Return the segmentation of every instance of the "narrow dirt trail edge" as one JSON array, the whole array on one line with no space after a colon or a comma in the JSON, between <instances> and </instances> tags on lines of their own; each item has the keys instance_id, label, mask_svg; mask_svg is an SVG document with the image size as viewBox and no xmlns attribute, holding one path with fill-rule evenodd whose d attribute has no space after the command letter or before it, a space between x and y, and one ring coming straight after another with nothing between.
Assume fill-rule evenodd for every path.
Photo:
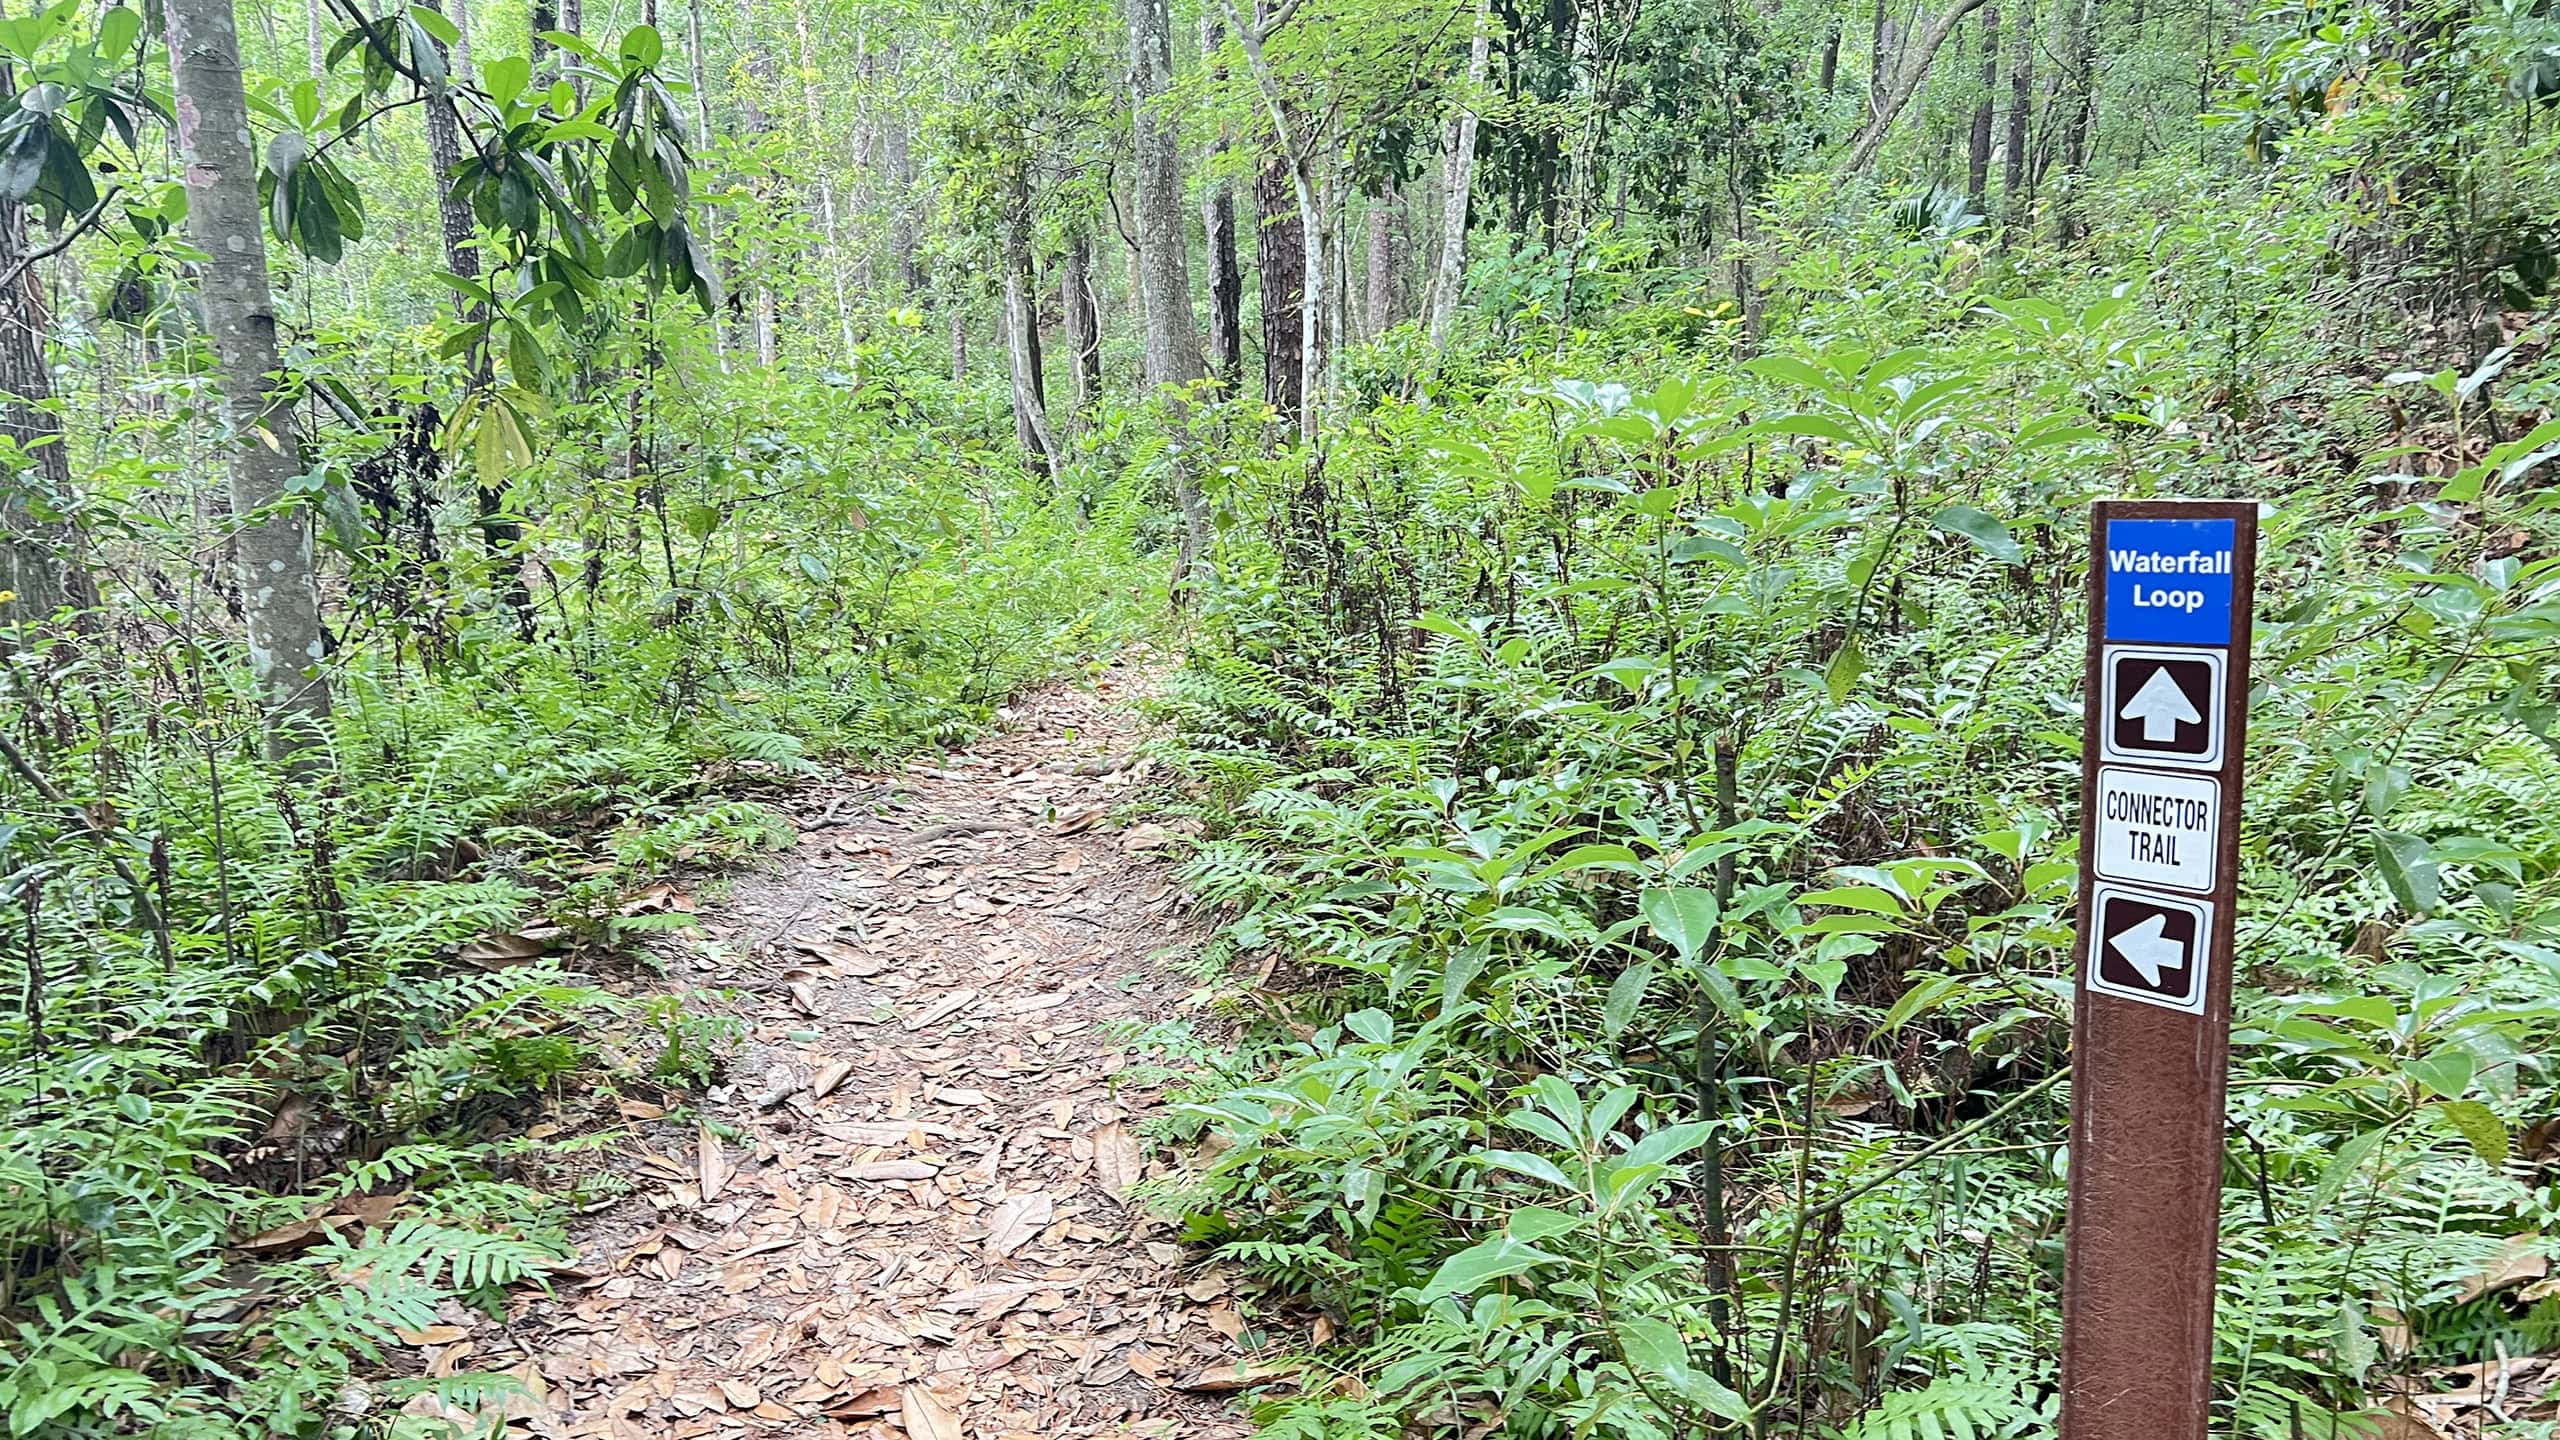
<instances>
[{"instance_id":1,"label":"narrow dirt trail edge","mask_svg":"<svg viewBox=\"0 0 2560 1440\"><path fill-rule=\"evenodd\" d=\"M1208 1440L1250 1433L1233 1409L1243 1323L1225 1276L1172 1244L1168 1229L1122 1199L1141 1168L1135 1129L1156 1096L1127 1082L1129 1027L1160 1017L1189 986L1156 960L1198 941L1146 826L1120 833L1096 824L1132 783L1141 670L1118 667L1092 691L1056 685L1008 709L1008 728L940 765L811 785L791 801L800 839L769 869L741 877L681 957L670 990L736 988L753 1033L690 1132L650 1124L610 1162L634 1187L628 1199L580 1226L578 1272L520 1305L507 1330L536 1396L514 1401L515 1433L573 1437L854 1436L941 1440L1133 1435Z\"/></svg>"}]
</instances>

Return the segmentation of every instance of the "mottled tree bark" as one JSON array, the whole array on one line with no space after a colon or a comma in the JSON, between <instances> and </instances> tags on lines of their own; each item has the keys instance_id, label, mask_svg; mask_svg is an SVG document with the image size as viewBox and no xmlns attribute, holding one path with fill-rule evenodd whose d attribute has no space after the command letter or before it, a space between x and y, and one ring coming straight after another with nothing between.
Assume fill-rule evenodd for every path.
<instances>
[{"instance_id":1,"label":"mottled tree bark","mask_svg":"<svg viewBox=\"0 0 2560 1440\"><path fill-rule=\"evenodd\" d=\"M1238 253L1235 189L1232 179L1217 173L1218 160L1230 149L1230 138L1223 126L1207 147L1202 196L1202 216L1207 247L1209 316L1207 370L1230 394L1240 385L1242 277ZM1215 55L1223 43L1223 27L1213 15L1204 14L1198 23L1202 56Z\"/></svg>"},{"instance_id":2,"label":"mottled tree bark","mask_svg":"<svg viewBox=\"0 0 2560 1440\"><path fill-rule=\"evenodd\" d=\"M1018 439L1032 468L1056 479L1058 462L1048 423L1037 311L1033 301L1032 261L1028 215L1030 200L1026 186L1017 196L1002 225L1003 315L1009 374Z\"/></svg>"},{"instance_id":3,"label":"mottled tree bark","mask_svg":"<svg viewBox=\"0 0 2560 1440\"><path fill-rule=\"evenodd\" d=\"M1334 302L1332 258L1328 249L1329 221L1314 164L1314 139L1301 134L1302 122L1294 113L1263 50L1267 34L1288 21L1296 0L1286 0L1274 9L1257 3L1253 20L1246 21L1234 0L1226 3L1269 115L1278 150L1266 163L1261 182L1268 184L1274 160L1280 165L1295 201L1300 219L1300 371L1297 423L1300 434L1312 440L1320 434L1319 412L1329 374L1330 309ZM1271 326L1270 287L1264 289L1265 330Z\"/></svg>"},{"instance_id":4,"label":"mottled tree bark","mask_svg":"<svg viewBox=\"0 0 2560 1440\"><path fill-rule=\"evenodd\" d=\"M2094 124L2095 100L2093 50L2098 8L2097 0L2062 0L2065 27L2062 135L2062 172L2056 209L2056 235L2063 244L2074 244L2086 236L2083 195Z\"/></svg>"},{"instance_id":5,"label":"mottled tree bark","mask_svg":"<svg viewBox=\"0 0 2560 1440\"><path fill-rule=\"evenodd\" d=\"M265 712L269 752L307 778L325 768L330 691L322 666L324 643L312 546L302 509L288 502L287 485L300 463L293 411L272 383L278 368L276 332L236 25L230 0L166 0L178 147L189 203L187 231L204 258L200 291L215 359L231 453L230 502L241 528L235 541L252 674Z\"/></svg>"},{"instance_id":6,"label":"mottled tree bark","mask_svg":"<svg viewBox=\"0 0 2560 1440\"><path fill-rule=\"evenodd\" d=\"M1443 153L1444 209L1428 294L1428 332L1431 352L1436 355L1443 346L1463 288L1467 226L1478 125L1474 98L1489 74L1491 31L1490 0L1478 0L1467 77L1468 92L1463 106L1449 122Z\"/></svg>"},{"instance_id":7,"label":"mottled tree bark","mask_svg":"<svg viewBox=\"0 0 2560 1440\"><path fill-rule=\"evenodd\" d=\"M1177 123L1163 112L1164 97L1171 91L1172 65L1166 0L1127 0L1135 142L1132 219L1139 250L1139 275L1144 322L1143 351L1146 380L1154 387L1181 386L1203 377L1201 350L1192 317Z\"/></svg>"},{"instance_id":8,"label":"mottled tree bark","mask_svg":"<svg viewBox=\"0 0 2560 1440\"><path fill-rule=\"evenodd\" d=\"M1132 217L1138 248L1144 378L1151 390L1171 392L1178 426L1188 403L1179 392L1203 377L1202 356L1192 316L1177 122L1162 109L1173 80L1168 0L1125 0L1134 140ZM1177 558L1177 592L1188 592L1206 563L1211 524L1188 442L1177 442L1172 464L1176 501L1183 518L1183 538Z\"/></svg>"},{"instance_id":9,"label":"mottled tree bark","mask_svg":"<svg viewBox=\"0 0 2560 1440\"><path fill-rule=\"evenodd\" d=\"M1988 175L1995 128L1994 113L1998 79L2000 13L1997 3L1986 0L1980 25L1981 46L1980 67L1981 94L1972 117L1967 171L1969 204L1976 214L1986 215Z\"/></svg>"},{"instance_id":10,"label":"mottled tree bark","mask_svg":"<svg viewBox=\"0 0 2560 1440\"><path fill-rule=\"evenodd\" d=\"M70 521L41 518L41 512L63 513L72 498L69 462L59 420L49 405L53 392L47 347L50 324L38 275L28 260L26 214L23 206L0 200L0 275L16 273L16 280L0 287L0 433L14 444L23 461L16 477L0 477L0 587L15 597L0 605L0 654L12 649L22 636L48 628L53 616L66 606L88 609L97 605L96 589L80 559L77 530ZM15 93L14 75L0 65L0 100Z\"/></svg>"},{"instance_id":11,"label":"mottled tree bark","mask_svg":"<svg viewBox=\"0 0 2560 1440\"><path fill-rule=\"evenodd\" d=\"M1065 332L1070 348L1074 395L1073 423L1079 428L1088 421L1101 396L1101 342L1099 309L1094 290L1090 236L1080 227L1069 234L1061 270L1061 298Z\"/></svg>"},{"instance_id":12,"label":"mottled tree bark","mask_svg":"<svg viewBox=\"0 0 2560 1440\"><path fill-rule=\"evenodd\" d=\"M457 31L457 38L451 49L450 60L451 74L459 80L469 81L473 68L472 35L472 14L469 0L450 0L445 9Z\"/></svg>"},{"instance_id":13,"label":"mottled tree bark","mask_svg":"<svg viewBox=\"0 0 2560 1440\"><path fill-rule=\"evenodd\" d=\"M1303 328L1296 322L1304 304L1306 260L1304 225L1294 200L1284 159L1268 157L1257 177L1255 193L1259 218L1257 252L1262 317L1264 399L1286 425L1295 426L1303 405Z\"/></svg>"},{"instance_id":14,"label":"mottled tree bark","mask_svg":"<svg viewBox=\"0 0 2560 1440\"><path fill-rule=\"evenodd\" d=\"M2034 0L2012 0L2016 10L2010 18L2010 91L2003 165L2004 207L2003 244L2030 222L2031 216L2026 180L2031 117L2033 70Z\"/></svg>"},{"instance_id":15,"label":"mottled tree bark","mask_svg":"<svg viewBox=\"0 0 2560 1440\"><path fill-rule=\"evenodd\" d=\"M1404 318L1404 274L1406 251L1404 194L1401 187L1391 186L1370 197L1366 215L1367 241L1365 284L1365 316L1371 338L1379 337Z\"/></svg>"}]
</instances>

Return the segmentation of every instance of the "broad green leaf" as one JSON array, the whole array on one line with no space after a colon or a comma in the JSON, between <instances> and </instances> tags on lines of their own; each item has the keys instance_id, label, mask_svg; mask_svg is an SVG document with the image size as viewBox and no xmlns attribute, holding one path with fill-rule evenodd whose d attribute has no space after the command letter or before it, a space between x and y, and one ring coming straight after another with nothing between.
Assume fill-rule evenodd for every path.
<instances>
[{"instance_id":1,"label":"broad green leaf","mask_svg":"<svg viewBox=\"0 0 2560 1440\"><path fill-rule=\"evenodd\" d=\"M1506 1235L1487 1240L1454 1254L1440 1266L1418 1297L1425 1306L1450 1295L1469 1294L1493 1281L1523 1274L1543 1264L1562 1263L1564 1259Z\"/></svg>"},{"instance_id":2,"label":"broad green leaf","mask_svg":"<svg viewBox=\"0 0 2560 1440\"><path fill-rule=\"evenodd\" d=\"M2509 1132L2502 1121L2487 1105L2477 1101L2449 1099L2435 1103L2433 1107L2440 1117L2462 1136L2481 1160L2494 1169L2503 1167L2511 1153Z\"/></svg>"},{"instance_id":3,"label":"broad green leaf","mask_svg":"<svg viewBox=\"0 0 2560 1440\"><path fill-rule=\"evenodd\" d=\"M2400 1067L2402 1072L2436 1095L2447 1100L2458 1100L2469 1090L2478 1064L2471 1052L2459 1045L2445 1045L2425 1055L2404 1061Z\"/></svg>"},{"instance_id":4,"label":"broad green leaf","mask_svg":"<svg viewBox=\"0 0 2560 1440\"><path fill-rule=\"evenodd\" d=\"M1611 986L1603 1006L1604 1031L1609 1038L1615 1039L1625 1031L1638 1013L1653 975L1653 965L1648 961L1630 966L1620 973Z\"/></svg>"},{"instance_id":5,"label":"broad green leaf","mask_svg":"<svg viewBox=\"0 0 2560 1440\"><path fill-rule=\"evenodd\" d=\"M2373 848L2378 871L2396 901L2410 913L2423 916L2435 911L2440 898L2440 875L2433 853L2424 837L2380 829L2375 833Z\"/></svg>"},{"instance_id":6,"label":"broad green leaf","mask_svg":"<svg viewBox=\"0 0 2560 1440\"><path fill-rule=\"evenodd\" d=\"M1639 909L1649 928L1660 938L1671 945L1683 961L1693 961L1714 935L1718 920L1718 906L1712 892L1698 887L1647 887L1640 896Z\"/></svg>"},{"instance_id":7,"label":"broad green leaf","mask_svg":"<svg viewBox=\"0 0 2560 1440\"><path fill-rule=\"evenodd\" d=\"M1581 1228L1584 1223L1583 1217L1538 1206L1525 1206L1511 1212L1506 1220L1505 1229L1515 1239L1532 1244L1539 1243Z\"/></svg>"},{"instance_id":8,"label":"broad green leaf","mask_svg":"<svg viewBox=\"0 0 2560 1440\"><path fill-rule=\"evenodd\" d=\"M1951 505L1938 511L1930 523L1937 529L1962 536L1984 553L2007 564L2020 565L2026 563L2026 553L2002 522L1985 512L1969 506Z\"/></svg>"},{"instance_id":9,"label":"broad green leaf","mask_svg":"<svg viewBox=\"0 0 2560 1440\"><path fill-rule=\"evenodd\" d=\"M2307 1207L2308 1213L2317 1214L2336 1198L2362 1169L2365 1162L2389 1135L2390 1127L2384 1126L2367 1132L2337 1146L2314 1189Z\"/></svg>"},{"instance_id":10,"label":"broad green leaf","mask_svg":"<svg viewBox=\"0 0 2560 1440\"><path fill-rule=\"evenodd\" d=\"M1822 906L1859 910L1899 918L1907 917L1909 910L1900 898L1882 889L1863 886L1831 888L1807 893L1797 898L1798 906Z\"/></svg>"}]
</instances>

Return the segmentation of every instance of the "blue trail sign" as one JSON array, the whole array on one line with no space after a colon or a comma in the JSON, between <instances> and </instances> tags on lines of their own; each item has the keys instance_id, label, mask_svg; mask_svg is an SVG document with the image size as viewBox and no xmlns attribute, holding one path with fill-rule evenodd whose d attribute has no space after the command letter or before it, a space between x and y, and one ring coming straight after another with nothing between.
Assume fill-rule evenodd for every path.
<instances>
[{"instance_id":1,"label":"blue trail sign","mask_svg":"<svg viewBox=\"0 0 2560 1440\"><path fill-rule=\"evenodd\" d=\"M2105 640L2224 647L2233 643L2236 521L2230 518L2123 518L2108 523L2101 563L2105 579L2104 636Z\"/></svg>"},{"instance_id":2,"label":"blue trail sign","mask_svg":"<svg viewBox=\"0 0 2560 1440\"><path fill-rule=\"evenodd\" d=\"M2257 508L2253 502L2100 501L2092 510L2082 806L2082 888L2076 971L2059 1440L2206 1440L2240 809Z\"/></svg>"}]
</instances>

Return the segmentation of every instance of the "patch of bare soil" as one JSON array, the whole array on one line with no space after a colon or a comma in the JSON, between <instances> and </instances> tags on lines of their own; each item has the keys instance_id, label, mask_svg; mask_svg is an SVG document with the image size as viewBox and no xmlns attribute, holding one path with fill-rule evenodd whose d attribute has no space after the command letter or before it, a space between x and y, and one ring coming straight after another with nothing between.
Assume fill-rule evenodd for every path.
<instances>
[{"instance_id":1,"label":"patch of bare soil","mask_svg":"<svg viewBox=\"0 0 2560 1440\"><path fill-rule=\"evenodd\" d=\"M510 1401L511 1433L561 1437L854 1436L936 1440L1138 1435L1217 1440L1250 1432L1233 1410L1244 1323L1226 1275L1173 1244L1168 1228L1124 1199L1145 1168L1135 1130L1157 1097L1126 1083L1125 1025L1168 1015L1189 987L1159 960L1197 942L1154 827L1097 828L1135 778L1137 670L1119 668L1090 690L1060 685L1012 707L1007 730L942 763L807 787L790 804L801 836L776 867L741 879L679 959L672 990L747 990L752 1039L701 1108L713 1125L636 1140L612 1161L634 1187L628 1200L582 1226L578 1270L429 1362L438 1369L513 1369L532 1393Z\"/></svg>"}]
</instances>

